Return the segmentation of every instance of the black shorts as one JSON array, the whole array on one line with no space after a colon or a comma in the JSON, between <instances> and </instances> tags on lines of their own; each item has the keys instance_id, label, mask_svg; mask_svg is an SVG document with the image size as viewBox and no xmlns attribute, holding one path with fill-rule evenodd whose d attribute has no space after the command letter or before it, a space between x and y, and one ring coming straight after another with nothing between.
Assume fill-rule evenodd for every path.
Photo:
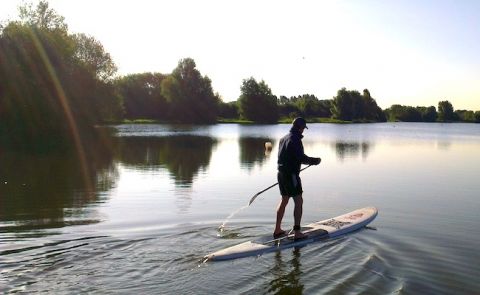
<instances>
[{"instance_id":1,"label":"black shorts","mask_svg":"<svg viewBox=\"0 0 480 295\"><path fill-rule=\"evenodd\" d=\"M282 196L285 196L294 197L303 193L302 187L301 180L298 174L292 173L284 173L279 171L277 174L277 177L279 185L280 192Z\"/></svg>"}]
</instances>

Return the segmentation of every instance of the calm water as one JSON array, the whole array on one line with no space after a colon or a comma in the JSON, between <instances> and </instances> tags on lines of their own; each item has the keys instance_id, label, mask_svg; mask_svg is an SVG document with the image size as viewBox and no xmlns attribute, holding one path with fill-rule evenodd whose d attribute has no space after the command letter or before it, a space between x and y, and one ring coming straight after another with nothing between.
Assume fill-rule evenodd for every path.
<instances>
[{"instance_id":1,"label":"calm water","mask_svg":"<svg viewBox=\"0 0 480 295\"><path fill-rule=\"evenodd\" d=\"M86 147L87 163L80 163L73 155L28 155L0 150L0 292L5 293L26 292L69 293L182 294L478 294L480 290L480 196L480 124L440 124L388 123L348 125L310 124L303 141L307 155L322 157L322 164L303 171L304 207L303 224L335 216L364 206L376 206L380 212L371 227L338 239L260 256L224 262L202 263L202 257L210 252L272 232L279 193L277 187L265 192L249 207L228 220L225 232L219 232L218 228L231 213L244 206L255 193L276 182L276 156L279 138L288 131L289 125L248 126L222 125L195 127L159 125L121 125L113 142L100 152L97 148ZM293 226L293 205L289 204L284 221L284 227ZM265 152L264 145L268 140L274 144L271 154Z\"/></svg>"}]
</instances>

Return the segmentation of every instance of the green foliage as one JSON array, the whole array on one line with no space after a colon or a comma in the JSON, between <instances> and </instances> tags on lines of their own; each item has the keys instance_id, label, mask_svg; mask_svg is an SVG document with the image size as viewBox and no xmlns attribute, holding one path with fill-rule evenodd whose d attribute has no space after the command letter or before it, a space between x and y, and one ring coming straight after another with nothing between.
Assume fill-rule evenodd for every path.
<instances>
[{"instance_id":1,"label":"green foliage","mask_svg":"<svg viewBox=\"0 0 480 295\"><path fill-rule=\"evenodd\" d=\"M399 105L393 105L385 111L388 116L389 121L418 122L436 122L438 120L442 122L460 121L465 122L476 122L476 112L465 110L458 110L453 113L453 107L449 101L441 101L439 104L439 111L438 114L434 106L424 107L415 107Z\"/></svg>"},{"instance_id":2,"label":"green foliage","mask_svg":"<svg viewBox=\"0 0 480 295\"><path fill-rule=\"evenodd\" d=\"M303 94L305 95L295 96L288 98L284 96L281 96L278 101L279 105L280 116L284 117L288 117L292 118L300 116L307 117L331 117L331 100L319 100L316 96L309 94Z\"/></svg>"},{"instance_id":3,"label":"green foliage","mask_svg":"<svg viewBox=\"0 0 480 295\"><path fill-rule=\"evenodd\" d=\"M368 89L364 89L363 92L361 105L362 105L361 109L363 110L363 114L359 114L359 115L362 119L367 121L384 122L386 121L386 116L382 109L378 106L374 98L372 98L370 93Z\"/></svg>"},{"instance_id":4,"label":"green foliage","mask_svg":"<svg viewBox=\"0 0 480 295\"><path fill-rule=\"evenodd\" d=\"M290 118L289 119L290 123L293 118L301 116L299 108L297 107L293 101L293 96L292 98L288 98L285 96L280 96L278 100L278 106L279 116L283 118L284 117Z\"/></svg>"},{"instance_id":5,"label":"green foliage","mask_svg":"<svg viewBox=\"0 0 480 295\"><path fill-rule=\"evenodd\" d=\"M421 111L417 108L410 106L406 106L395 104L397 105L393 105L388 109L385 111L387 112L389 121L413 122L421 122L422 120L422 115Z\"/></svg>"},{"instance_id":6,"label":"green foliage","mask_svg":"<svg viewBox=\"0 0 480 295\"><path fill-rule=\"evenodd\" d=\"M235 101L226 103L220 100L219 105L219 114L218 114L220 118L229 119L238 119L239 117L239 112L238 103Z\"/></svg>"},{"instance_id":7,"label":"green foliage","mask_svg":"<svg viewBox=\"0 0 480 295\"><path fill-rule=\"evenodd\" d=\"M319 104L318 113L315 114L316 118L317 117L329 118L333 116L332 115L331 109L332 109L333 100L329 99L331 100L326 99L328 100L319 100L318 102Z\"/></svg>"},{"instance_id":8,"label":"green foliage","mask_svg":"<svg viewBox=\"0 0 480 295\"><path fill-rule=\"evenodd\" d=\"M166 100L162 93L161 83L165 80L166 76L160 73L144 73L140 74L134 74L125 76L120 78L115 81L115 86L123 100L123 104L125 112L125 117L128 119L139 119L137 118L148 119L163 120L167 118L168 112L168 105Z\"/></svg>"},{"instance_id":9,"label":"green foliage","mask_svg":"<svg viewBox=\"0 0 480 295\"><path fill-rule=\"evenodd\" d=\"M318 113L319 106L318 99L313 95L303 95L298 99L297 104L298 108L302 114L303 116L308 117L313 116L317 113Z\"/></svg>"},{"instance_id":10,"label":"green foliage","mask_svg":"<svg viewBox=\"0 0 480 295\"><path fill-rule=\"evenodd\" d=\"M333 98L331 110L332 112L333 118L348 121L386 121L386 118L383 112L374 99L370 96L370 92L366 89L364 91L362 96L357 90L350 91L343 88L337 92L337 96Z\"/></svg>"},{"instance_id":11,"label":"green foliage","mask_svg":"<svg viewBox=\"0 0 480 295\"><path fill-rule=\"evenodd\" d=\"M54 10L49 8L49 5L47 1L40 1L35 8L32 3L28 3L24 5L19 7L19 16L22 24L32 27L54 31L62 31L67 34L68 27L63 16L57 14Z\"/></svg>"},{"instance_id":12,"label":"green foliage","mask_svg":"<svg viewBox=\"0 0 480 295\"><path fill-rule=\"evenodd\" d=\"M63 18L48 8L48 3L41 1L35 9L30 6L21 7L21 21L8 23L1 32L0 37L0 124L1 142L22 147L34 146L40 144L48 148L68 145L78 139L78 133L90 134L94 125L115 116L115 110L119 110L120 105L112 84L99 80L89 69L79 53L79 48L74 37L68 34Z\"/></svg>"},{"instance_id":13,"label":"green foliage","mask_svg":"<svg viewBox=\"0 0 480 295\"><path fill-rule=\"evenodd\" d=\"M435 122L437 118L437 114L436 110L434 106L426 107L417 107L405 106L396 104L385 110L389 121L415 122Z\"/></svg>"},{"instance_id":14,"label":"green foliage","mask_svg":"<svg viewBox=\"0 0 480 295\"><path fill-rule=\"evenodd\" d=\"M329 123L344 124L353 123L350 121L345 121L332 118L322 117L314 117L312 118L308 118L308 122L311 123ZM279 120L279 123L286 124L291 124L292 122L292 118L288 117L284 117Z\"/></svg>"},{"instance_id":15,"label":"green foliage","mask_svg":"<svg viewBox=\"0 0 480 295\"><path fill-rule=\"evenodd\" d=\"M438 119L443 122L453 121L455 118L453 105L448 101L440 101L438 105Z\"/></svg>"},{"instance_id":16,"label":"green foliage","mask_svg":"<svg viewBox=\"0 0 480 295\"><path fill-rule=\"evenodd\" d=\"M467 110L456 110L454 115L455 119L456 119L463 122L474 122L476 121L475 116L475 112Z\"/></svg>"},{"instance_id":17,"label":"green foliage","mask_svg":"<svg viewBox=\"0 0 480 295\"><path fill-rule=\"evenodd\" d=\"M276 123L278 119L278 113L277 98L273 95L271 90L267 84L262 80L259 84L252 76L251 78L243 80L241 88L241 94L238 100L239 108L241 116L244 119L253 121L259 123Z\"/></svg>"},{"instance_id":18,"label":"green foliage","mask_svg":"<svg viewBox=\"0 0 480 295\"><path fill-rule=\"evenodd\" d=\"M333 98L332 109L332 113L334 118L343 120L347 120L351 121L353 118L353 100L352 95L359 99L361 94L357 91L349 92L344 87L337 92L337 96Z\"/></svg>"},{"instance_id":19,"label":"green foliage","mask_svg":"<svg viewBox=\"0 0 480 295\"><path fill-rule=\"evenodd\" d=\"M218 111L218 105L220 98L214 94L211 84L211 80L206 76L202 76L196 68L194 60L190 58L186 58L179 61L178 65L170 75L163 80L161 86L162 94L167 100L170 105L169 119L175 121L185 123L212 123L216 122Z\"/></svg>"},{"instance_id":20,"label":"green foliage","mask_svg":"<svg viewBox=\"0 0 480 295\"><path fill-rule=\"evenodd\" d=\"M103 45L93 37L82 34L76 34L71 37L74 39L75 49L75 56L85 69L98 79L102 81L108 81L112 79L117 70L117 68L109 53L105 52Z\"/></svg>"},{"instance_id":21,"label":"green foliage","mask_svg":"<svg viewBox=\"0 0 480 295\"><path fill-rule=\"evenodd\" d=\"M421 114L421 120L424 122L436 122L438 115L435 107L433 106L429 106L431 107L417 107Z\"/></svg>"},{"instance_id":22,"label":"green foliage","mask_svg":"<svg viewBox=\"0 0 480 295\"><path fill-rule=\"evenodd\" d=\"M474 114L475 121L476 123L480 123L480 111L476 111Z\"/></svg>"},{"instance_id":23,"label":"green foliage","mask_svg":"<svg viewBox=\"0 0 480 295\"><path fill-rule=\"evenodd\" d=\"M437 114L436 107L416 107L393 105L383 112L366 88L361 92L340 89L332 100L320 100L310 93L292 97L280 96L278 100L264 80L258 83L253 77L242 81L240 96L236 102L223 103L219 94L213 92L210 79L199 72L193 59L187 58L180 60L177 67L168 75L157 73L138 73L114 79L117 68L111 57L97 39L83 34L70 34L64 18L51 9L46 1L40 1L37 5L27 4L19 7L19 21L11 21L0 25L0 142L26 146L42 142L47 146L61 145L65 142L72 142L74 130L89 134L95 124L116 121L123 119L165 121L185 123L215 123L219 117L230 122L276 123L280 117L289 121L294 117L301 116L324 122L382 122L387 120L415 122L455 121L480 122L480 111L455 110L449 101L439 101Z\"/></svg>"}]
</instances>

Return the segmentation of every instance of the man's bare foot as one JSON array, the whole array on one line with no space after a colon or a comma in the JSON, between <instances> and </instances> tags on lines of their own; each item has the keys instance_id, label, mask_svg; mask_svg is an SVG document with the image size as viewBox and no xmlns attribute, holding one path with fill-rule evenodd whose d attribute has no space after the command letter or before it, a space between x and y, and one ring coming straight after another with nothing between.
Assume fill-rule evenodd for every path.
<instances>
[{"instance_id":1,"label":"man's bare foot","mask_svg":"<svg viewBox=\"0 0 480 295\"><path fill-rule=\"evenodd\" d=\"M308 235L305 234L300 231L294 231L294 240L299 240L303 239L308 238Z\"/></svg>"},{"instance_id":2,"label":"man's bare foot","mask_svg":"<svg viewBox=\"0 0 480 295\"><path fill-rule=\"evenodd\" d=\"M286 235L286 231L282 230L278 231L275 231L273 234L274 239L276 239L285 235Z\"/></svg>"}]
</instances>

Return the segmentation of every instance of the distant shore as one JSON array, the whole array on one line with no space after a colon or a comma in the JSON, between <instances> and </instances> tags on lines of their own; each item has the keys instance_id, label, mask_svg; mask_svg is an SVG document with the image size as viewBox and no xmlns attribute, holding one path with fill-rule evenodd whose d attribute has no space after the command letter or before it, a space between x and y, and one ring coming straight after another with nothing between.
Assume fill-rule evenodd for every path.
<instances>
[{"instance_id":1,"label":"distant shore","mask_svg":"<svg viewBox=\"0 0 480 295\"><path fill-rule=\"evenodd\" d=\"M109 122L104 125L119 124L185 124L183 123L166 121L149 119L126 119L126 120L115 122ZM330 118L325 118L320 117L316 118L308 118L307 121L309 123L319 123L342 124L351 124L374 123L378 123L380 122L362 121L347 121ZM244 125L265 124L261 123L242 119L229 119L221 118L216 121L216 124L240 124ZM290 124L293 120L290 118L282 118L273 124ZM451 122L430 122L433 123L475 123L473 122L453 121ZM414 122L392 121L387 121L393 123L426 123L424 122ZM194 125L206 125L204 124L191 124ZM268 123L269 126L272 123Z\"/></svg>"},{"instance_id":2,"label":"distant shore","mask_svg":"<svg viewBox=\"0 0 480 295\"><path fill-rule=\"evenodd\" d=\"M166 121L162 120L144 119L127 119L122 121L114 122L108 122L105 124L185 124L185 123ZM254 124L271 124L273 123L265 123L255 122L250 120L240 119L229 119L221 118L216 121L216 124L243 124L247 125ZM363 123L367 122L360 122L346 121L330 118L309 118L306 122L313 123L331 123L340 124ZM282 118L273 124L290 124L293 119L289 118ZM191 125L204 125L206 124L193 124Z\"/></svg>"}]
</instances>

